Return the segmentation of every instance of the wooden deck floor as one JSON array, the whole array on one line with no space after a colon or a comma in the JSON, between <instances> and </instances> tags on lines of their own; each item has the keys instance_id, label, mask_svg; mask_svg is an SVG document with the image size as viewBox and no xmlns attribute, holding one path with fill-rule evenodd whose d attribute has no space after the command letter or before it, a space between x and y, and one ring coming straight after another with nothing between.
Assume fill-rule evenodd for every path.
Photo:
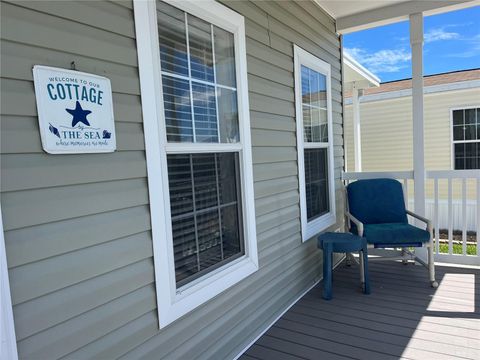
<instances>
[{"instance_id":1,"label":"wooden deck floor","mask_svg":"<svg viewBox=\"0 0 480 360\"><path fill-rule=\"evenodd\" d=\"M436 266L439 287L435 289L430 288L426 268L412 264L406 265L390 262L369 262L372 295L363 295L359 288L358 266L346 267L343 263L334 271L333 298L330 302L321 299L321 283L314 288L276 322L240 359L246 360L253 359L279 360L288 359L423 359L480 359L480 270L455 267Z\"/></svg>"}]
</instances>

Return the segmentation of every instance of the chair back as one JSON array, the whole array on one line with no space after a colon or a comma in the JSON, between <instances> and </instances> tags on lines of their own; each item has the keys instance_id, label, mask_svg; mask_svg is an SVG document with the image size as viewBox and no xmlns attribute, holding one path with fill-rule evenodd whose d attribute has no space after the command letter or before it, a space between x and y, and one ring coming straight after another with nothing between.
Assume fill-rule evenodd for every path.
<instances>
[{"instance_id":1,"label":"chair back","mask_svg":"<svg viewBox=\"0 0 480 360\"><path fill-rule=\"evenodd\" d=\"M402 185L399 181L392 179L382 179L376 179L360 180L350 183L347 187L347 195L349 212L361 222L365 224L396 223L408 223L405 205Z\"/></svg>"}]
</instances>

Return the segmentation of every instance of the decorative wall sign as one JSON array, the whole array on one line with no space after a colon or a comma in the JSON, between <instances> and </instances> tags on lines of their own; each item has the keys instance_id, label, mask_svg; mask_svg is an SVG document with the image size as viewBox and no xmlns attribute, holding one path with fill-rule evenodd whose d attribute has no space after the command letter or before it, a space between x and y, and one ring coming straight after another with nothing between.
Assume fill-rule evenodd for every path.
<instances>
[{"instance_id":1,"label":"decorative wall sign","mask_svg":"<svg viewBox=\"0 0 480 360\"><path fill-rule=\"evenodd\" d=\"M113 152L116 148L116 141L110 80L104 77L76 71L37 65L33 69L38 116L43 149L47 152L53 154L84 153Z\"/></svg>"}]
</instances>

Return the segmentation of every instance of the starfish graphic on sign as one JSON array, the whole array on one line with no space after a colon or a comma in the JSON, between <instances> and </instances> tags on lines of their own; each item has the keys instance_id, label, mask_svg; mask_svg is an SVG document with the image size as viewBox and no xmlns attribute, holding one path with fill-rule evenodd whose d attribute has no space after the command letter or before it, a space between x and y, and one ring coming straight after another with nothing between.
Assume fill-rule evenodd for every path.
<instances>
[{"instance_id":1,"label":"starfish graphic on sign","mask_svg":"<svg viewBox=\"0 0 480 360\"><path fill-rule=\"evenodd\" d=\"M88 126L90 126L89 122L86 117L91 113L92 113L92 111L83 109L80 104L77 100L76 103L75 109L65 109L67 112L73 116L72 123L72 127L75 127L76 124L80 122Z\"/></svg>"}]
</instances>

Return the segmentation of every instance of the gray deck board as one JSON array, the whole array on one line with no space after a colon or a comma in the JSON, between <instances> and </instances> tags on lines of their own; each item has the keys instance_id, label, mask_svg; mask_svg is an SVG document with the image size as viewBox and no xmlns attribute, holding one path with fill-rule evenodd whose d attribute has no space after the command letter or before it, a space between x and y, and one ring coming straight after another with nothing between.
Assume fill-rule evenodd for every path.
<instances>
[{"instance_id":1,"label":"gray deck board","mask_svg":"<svg viewBox=\"0 0 480 360\"><path fill-rule=\"evenodd\" d=\"M480 269L436 265L436 276L440 286L435 290L429 286L427 270L421 266L406 265L396 262L369 262L372 294L367 296L360 292L358 266L348 267L342 264L334 271L333 298L330 302L321 299L322 283L313 288L276 322L240 359L244 360L254 358L262 360L279 359L468 359L480 359Z\"/></svg>"}]
</instances>

